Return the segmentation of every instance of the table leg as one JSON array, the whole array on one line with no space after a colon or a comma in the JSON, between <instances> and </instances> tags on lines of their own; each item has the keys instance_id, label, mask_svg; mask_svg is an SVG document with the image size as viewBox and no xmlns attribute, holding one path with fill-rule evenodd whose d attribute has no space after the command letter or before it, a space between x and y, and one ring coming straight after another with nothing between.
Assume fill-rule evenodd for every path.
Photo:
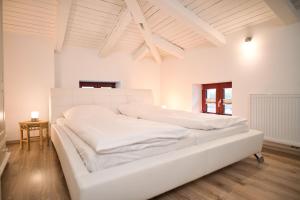
<instances>
[{"instance_id":1,"label":"table leg","mask_svg":"<svg viewBox=\"0 0 300 200\"><path fill-rule=\"evenodd\" d=\"M40 140L40 148L43 148L43 129L41 126L39 130Z\"/></svg>"},{"instance_id":2,"label":"table leg","mask_svg":"<svg viewBox=\"0 0 300 200\"><path fill-rule=\"evenodd\" d=\"M49 147L50 140L49 129L49 128L47 126L46 131L47 143Z\"/></svg>"},{"instance_id":3,"label":"table leg","mask_svg":"<svg viewBox=\"0 0 300 200\"><path fill-rule=\"evenodd\" d=\"M20 146L22 150L23 148L23 130L20 126Z\"/></svg>"},{"instance_id":4,"label":"table leg","mask_svg":"<svg viewBox=\"0 0 300 200\"><path fill-rule=\"evenodd\" d=\"M30 150L30 131L28 127L27 130L27 150Z\"/></svg>"}]
</instances>

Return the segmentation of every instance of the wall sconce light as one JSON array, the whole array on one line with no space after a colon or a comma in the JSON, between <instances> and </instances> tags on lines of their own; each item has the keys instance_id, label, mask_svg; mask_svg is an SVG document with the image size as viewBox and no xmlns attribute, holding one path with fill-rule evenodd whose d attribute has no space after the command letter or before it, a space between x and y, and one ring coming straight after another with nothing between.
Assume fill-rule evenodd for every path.
<instances>
[{"instance_id":1,"label":"wall sconce light","mask_svg":"<svg viewBox=\"0 0 300 200\"><path fill-rule=\"evenodd\" d=\"M251 62L255 60L258 55L257 43L257 41L255 41L253 37L249 36L247 36L243 41L241 45L242 54L243 58L243 60L248 62L251 61Z\"/></svg>"},{"instance_id":2,"label":"wall sconce light","mask_svg":"<svg viewBox=\"0 0 300 200\"><path fill-rule=\"evenodd\" d=\"M166 109L168 107L165 105L161 105L162 110L163 109Z\"/></svg>"},{"instance_id":3,"label":"wall sconce light","mask_svg":"<svg viewBox=\"0 0 300 200\"><path fill-rule=\"evenodd\" d=\"M39 112L37 111L32 111L31 114L31 120L32 122L36 122L39 121Z\"/></svg>"},{"instance_id":4,"label":"wall sconce light","mask_svg":"<svg viewBox=\"0 0 300 200\"><path fill-rule=\"evenodd\" d=\"M252 41L252 37L246 37L245 40L245 42L251 42Z\"/></svg>"}]
</instances>

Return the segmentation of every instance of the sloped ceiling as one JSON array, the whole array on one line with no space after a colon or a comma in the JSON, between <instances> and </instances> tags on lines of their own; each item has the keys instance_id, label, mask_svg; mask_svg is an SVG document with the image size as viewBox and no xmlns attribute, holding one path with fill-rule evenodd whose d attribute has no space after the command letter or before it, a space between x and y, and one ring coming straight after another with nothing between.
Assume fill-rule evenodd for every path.
<instances>
[{"instance_id":1,"label":"sloped ceiling","mask_svg":"<svg viewBox=\"0 0 300 200\"><path fill-rule=\"evenodd\" d=\"M47 0L3 0L3 25L4 31L19 32L29 34L39 35L51 37L55 37L56 17L57 1Z\"/></svg>"},{"instance_id":2,"label":"sloped ceiling","mask_svg":"<svg viewBox=\"0 0 300 200\"><path fill-rule=\"evenodd\" d=\"M123 10L127 8L124 0L72 0L72 2L64 39L64 45L70 45L101 49L119 21L120 16ZM248 27L267 21L276 17L264 0L178 0L182 5L223 35L227 35ZM61 0L3 0L3 22L5 31L20 32L28 34L41 35L54 38L56 37L56 26L57 8ZM173 44L185 50L201 46L207 40L184 23L178 21L172 16L155 6L147 0L138 0L139 5L153 34L158 35ZM132 20L115 45L114 49L132 52L138 48L144 43L144 39L141 34L136 23ZM168 56L168 52L159 49L161 56ZM299 7L299 0L294 0L294 5Z\"/></svg>"},{"instance_id":3,"label":"sloped ceiling","mask_svg":"<svg viewBox=\"0 0 300 200\"><path fill-rule=\"evenodd\" d=\"M67 28L67 31L65 39L66 43L73 45L77 45L87 47L99 48L103 44L106 37L112 30L119 19L119 15L123 7L125 6L123 1L119 0L101 1L103 0L74 0L72 4L71 11Z\"/></svg>"}]
</instances>

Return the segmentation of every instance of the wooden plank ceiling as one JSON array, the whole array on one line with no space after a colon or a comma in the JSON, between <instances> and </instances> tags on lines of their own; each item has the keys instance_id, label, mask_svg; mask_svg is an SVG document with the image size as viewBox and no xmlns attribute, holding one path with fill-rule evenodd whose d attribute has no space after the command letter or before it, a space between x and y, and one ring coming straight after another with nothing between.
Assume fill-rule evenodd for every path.
<instances>
[{"instance_id":1,"label":"wooden plank ceiling","mask_svg":"<svg viewBox=\"0 0 300 200\"><path fill-rule=\"evenodd\" d=\"M70 45L101 49L109 36L118 22L120 14L126 7L124 0L72 0L72 4L65 36L64 45ZM267 21L275 17L273 13L263 0L179 0L181 4L222 34L227 35L253 25ZM56 13L59 0L4 0L4 15L3 19L5 31L20 32L28 34L42 35L55 38L56 24ZM145 0L138 0L139 4L150 28L153 33L184 49L189 49L201 46L201 45L208 41L189 27L182 23ZM133 19L124 33L115 46L114 50L122 50L130 52L134 51L145 42L138 28ZM168 56L167 52L159 50L161 56Z\"/></svg>"},{"instance_id":2,"label":"wooden plank ceiling","mask_svg":"<svg viewBox=\"0 0 300 200\"><path fill-rule=\"evenodd\" d=\"M124 6L124 2L121 0L73 0L73 2L69 19L65 40L67 44L73 45L77 45L87 47L100 48L104 43L105 39L111 32L118 20L120 12Z\"/></svg>"},{"instance_id":3,"label":"wooden plank ceiling","mask_svg":"<svg viewBox=\"0 0 300 200\"><path fill-rule=\"evenodd\" d=\"M3 0L3 27L4 31L17 32L28 34L39 35L50 37L55 37L56 15L57 1L53 0Z\"/></svg>"}]
</instances>

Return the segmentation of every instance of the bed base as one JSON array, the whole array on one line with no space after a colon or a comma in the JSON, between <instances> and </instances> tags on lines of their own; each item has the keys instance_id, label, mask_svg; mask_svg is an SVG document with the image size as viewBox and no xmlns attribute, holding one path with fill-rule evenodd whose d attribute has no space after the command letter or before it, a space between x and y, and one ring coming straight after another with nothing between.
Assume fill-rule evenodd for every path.
<instances>
[{"instance_id":1,"label":"bed base","mask_svg":"<svg viewBox=\"0 0 300 200\"><path fill-rule=\"evenodd\" d=\"M91 173L87 171L86 168L68 137L54 125L51 129L52 134L51 138L56 149L67 183L72 200L95 200L99 199L114 200L139 200L148 199L163 193L215 171L245 158L253 154L257 156L261 162L263 157L259 156L261 151L263 140L263 134L255 130L250 130L249 132L236 135L195 146L140 160L130 163Z\"/></svg>"}]
</instances>

